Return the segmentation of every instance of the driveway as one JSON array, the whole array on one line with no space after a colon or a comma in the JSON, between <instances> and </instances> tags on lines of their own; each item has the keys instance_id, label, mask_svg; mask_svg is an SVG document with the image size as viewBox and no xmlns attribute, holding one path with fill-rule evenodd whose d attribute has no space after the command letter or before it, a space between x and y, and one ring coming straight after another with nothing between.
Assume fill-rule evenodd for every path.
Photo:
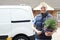
<instances>
[{"instance_id":1,"label":"driveway","mask_svg":"<svg viewBox=\"0 0 60 40\"><path fill-rule=\"evenodd\" d=\"M52 38L53 36L52 40L60 40L60 28L57 28L56 33L55 31L53 35Z\"/></svg>"}]
</instances>

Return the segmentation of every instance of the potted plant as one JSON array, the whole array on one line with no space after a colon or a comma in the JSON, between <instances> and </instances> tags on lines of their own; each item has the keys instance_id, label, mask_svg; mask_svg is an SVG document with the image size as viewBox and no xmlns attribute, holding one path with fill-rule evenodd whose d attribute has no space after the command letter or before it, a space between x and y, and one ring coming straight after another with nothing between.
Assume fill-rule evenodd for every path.
<instances>
[{"instance_id":1,"label":"potted plant","mask_svg":"<svg viewBox=\"0 0 60 40\"><path fill-rule=\"evenodd\" d=\"M57 25L56 27L57 23L55 19L47 19L45 22L44 30L45 29L47 31L53 31L57 29Z\"/></svg>"}]
</instances>

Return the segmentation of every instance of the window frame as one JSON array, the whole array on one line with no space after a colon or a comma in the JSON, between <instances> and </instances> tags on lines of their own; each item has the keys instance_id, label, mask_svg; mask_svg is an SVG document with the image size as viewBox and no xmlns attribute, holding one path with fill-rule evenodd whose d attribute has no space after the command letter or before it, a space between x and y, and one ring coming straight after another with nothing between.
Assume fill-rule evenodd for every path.
<instances>
[{"instance_id":1,"label":"window frame","mask_svg":"<svg viewBox=\"0 0 60 40\"><path fill-rule=\"evenodd\" d=\"M57 19L60 17L58 17L60 13L60 11L58 12L57 13ZM60 22L60 20L57 21Z\"/></svg>"}]
</instances>

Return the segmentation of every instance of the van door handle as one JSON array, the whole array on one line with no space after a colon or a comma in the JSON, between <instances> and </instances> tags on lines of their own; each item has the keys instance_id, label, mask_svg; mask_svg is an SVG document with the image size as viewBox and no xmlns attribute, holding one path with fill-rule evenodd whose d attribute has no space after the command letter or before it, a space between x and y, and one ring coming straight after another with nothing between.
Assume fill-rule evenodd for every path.
<instances>
[{"instance_id":1,"label":"van door handle","mask_svg":"<svg viewBox=\"0 0 60 40\"><path fill-rule=\"evenodd\" d=\"M11 23L21 23L24 22L22 23L26 22L30 22L32 20L18 20L16 21L11 21Z\"/></svg>"}]
</instances>

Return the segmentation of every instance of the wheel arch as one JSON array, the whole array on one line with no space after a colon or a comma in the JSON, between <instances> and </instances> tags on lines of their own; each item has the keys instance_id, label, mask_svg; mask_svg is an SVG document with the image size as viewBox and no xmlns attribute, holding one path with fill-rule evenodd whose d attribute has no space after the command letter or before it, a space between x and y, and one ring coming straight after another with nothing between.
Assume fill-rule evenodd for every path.
<instances>
[{"instance_id":1,"label":"wheel arch","mask_svg":"<svg viewBox=\"0 0 60 40\"><path fill-rule=\"evenodd\" d=\"M12 40L14 40L14 38L16 38L18 36L24 36L28 38L30 40L30 39L26 34L20 33L21 34L16 34L13 38L12 36Z\"/></svg>"}]
</instances>

